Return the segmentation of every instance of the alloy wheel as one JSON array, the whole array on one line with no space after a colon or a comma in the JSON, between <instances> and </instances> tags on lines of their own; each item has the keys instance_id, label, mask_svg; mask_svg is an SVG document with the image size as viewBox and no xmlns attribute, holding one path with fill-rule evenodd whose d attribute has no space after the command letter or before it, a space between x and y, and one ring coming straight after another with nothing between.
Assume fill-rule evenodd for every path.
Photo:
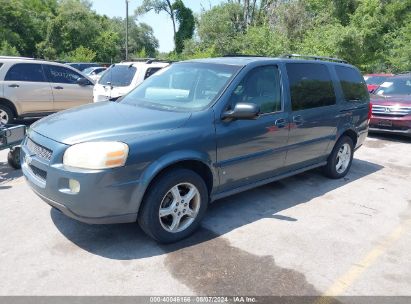
<instances>
[{"instance_id":1,"label":"alloy wheel","mask_svg":"<svg viewBox=\"0 0 411 304\"><path fill-rule=\"evenodd\" d=\"M181 183L174 186L167 192L162 201L159 210L159 217L161 225L166 231L173 233L177 233L185 230L195 221L200 209L201 200L199 191L192 183Z\"/></svg>"},{"instance_id":2,"label":"alloy wheel","mask_svg":"<svg viewBox=\"0 0 411 304\"><path fill-rule=\"evenodd\" d=\"M344 143L340 148L337 154L337 158L336 171L340 174L344 172L345 172L349 165L351 160L351 148L349 144L348 143Z\"/></svg>"}]
</instances>

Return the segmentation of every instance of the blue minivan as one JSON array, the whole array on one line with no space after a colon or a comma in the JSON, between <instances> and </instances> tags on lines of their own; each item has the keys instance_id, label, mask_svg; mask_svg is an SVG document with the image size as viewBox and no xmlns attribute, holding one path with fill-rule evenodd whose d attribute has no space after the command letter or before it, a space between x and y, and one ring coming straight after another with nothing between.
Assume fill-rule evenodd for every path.
<instances>
[{"instance_id":1,"label":"blue minivan","mask_svg":"<svg viewBox=\"0 0 411 304\"><path fill-rule=\"evenodd\" d=\"M367 135L370 116L369 96L365 82L358 69L342 60L331 58L288 55L277 58L237 56L186 61L173 64L155 74L117 102L102 102L64 111L44 118L32 125L22 146L21 161L24 175L32 188L43 200L69 217L91 224L138 222L144 231L159 242L174 242L190 235L199 225L210 202L255 187L314 168L322 167L325 174L332 178L342 178L350 169L354 151L362 145Z\"/></svg>"}]
</instances>

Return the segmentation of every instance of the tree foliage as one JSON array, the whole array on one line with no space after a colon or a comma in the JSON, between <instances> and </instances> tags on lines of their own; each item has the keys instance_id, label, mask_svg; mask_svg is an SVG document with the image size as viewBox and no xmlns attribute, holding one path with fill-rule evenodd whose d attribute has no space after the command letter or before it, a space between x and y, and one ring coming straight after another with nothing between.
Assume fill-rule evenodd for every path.
<instances>
[{"instance_id":1,"label":"tree foliage","mask_svg":"<svg viewBox=\"0 0 411 304\"><path fill-rule=\"evenodd\" d=\"M221 4L203 12L199 15L197 29L198 37L186 42L186 48L183 53L183 57L195 57L197 53L210 54L217 56L232 53L238 53L275 56L287 53L300 53L310 55L319 55L343 58L356 65L366 72L388 71L395 72L411 69L411 0L251 0L227 0Z\"/></svg>"},{"instance_id":2,"label":"tree foliage","mask_svg":"<svg viewBox=\"0 0 411 304\"><path fill-rule=\"evenodd\" d=\"M191 9L187 8L184 4L182 0L143 0L143 3L135 10L135 14L136 18L151 11L153 11L158 14L162 12L166 13L169 17L172 22L174 36L175 50L177 54L181 53L184 47L184 42L187 40L192 38L194 32L195 26L195 21L193 13Z\"/></svg>"},{"instance_id":3,"label":"tree foliage","mask_svg":"<svg viewBox=\"0 0 411 304\"><path fill-rule=\"evenodd\" d=\"M25 56L43 58L53 60L63 60L113 62L123 60L125 53L125 20L120 18L111 18L99 15L91 9L91 4L86 0L0 0L2 11L0 15L0 37L2 54L19 54ZM146 24L139 24L130 19L129 23L130 35L129 40L131 53L139 52L143 50L150 56L155 56L158 48L158 41L154 36L153 29Z\"/></svg>"}]
</instances>

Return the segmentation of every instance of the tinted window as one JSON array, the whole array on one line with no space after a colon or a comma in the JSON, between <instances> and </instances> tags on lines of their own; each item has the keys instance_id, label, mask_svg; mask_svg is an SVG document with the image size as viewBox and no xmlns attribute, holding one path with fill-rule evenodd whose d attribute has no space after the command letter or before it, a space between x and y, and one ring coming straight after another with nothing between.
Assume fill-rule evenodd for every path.
<instances>
[{"instance_id":1,"label":"tinted window","mask_svg":"<svg viewBox=\"0 0 411 304\"><path fill-rule=\"evenodd\" d=\"M336 66L335 68L337 75L338 79L339 79L344 96L346 101L366 102L369 100L369 96L366 85L360 73L356 70L352 68L341 66Z\"/></svg>"},{"instance_id":2,"label":"tinted window","mask_svg":"<svg viewBox=\"0 0 411 304\"><path fill-rule=\"evenodd\" d=\"M122 87L130 85L132 81L137 70L134 66L128 65L114 65L107 70L100 79L98 83L104 85L111 83L112 86Z\"/></svg>"},{"instance_id":3,"label":"tinted window","mask_svg":"<svg viewBox=\"0 0 411 304\"><path fill-rule=\"evenodd\" d=\"M64 67L51 65L46 65L46 70L47 76L50 82L59 83L76 84L78 79L83 77L83 76L76 72L70 69Z\"/></svg>"},{"instance_id":4,"label":"tinted window","mask_svg":"<svg viewBox=\"0 0 411 304\"><path fill-rule=\"evenodd\" d=\"M148 78L149 77L161 69L162 68L156 67L158 68L148 68L145 75L144 79Z\"/></svg>"},{"instance_id":5,"label":"tinted window","mask_svg":"<svg viewBox=\"0 0 411 304\"><path fill-rule=\"evenodd\" d=\"M5 77L6 82L7 81L17 81L38 82L44 82L45 80L44 74L43 72L42 65L40 64L20 63L22 64L16 64L11 67L7 73Z\"/></svg>"},{"instance_id":6,"label":"tinted window","mask_svg":"<svg viewBox=\"0 0 411 304\"><path fill-rule=\"evenodd\" d=\"M335 104L336 98L330 74L327 68L324 64L306 63L288 63L286 66L290 85L292 108L294 111L331 105Z\"/></svg>"},{"instance_id":7,"label":"tinted window","mask_svg":"<svg viewBox=\"0 0 411 304\"><path fill-rule=\"evenodd\" d=\"M376 94L385 96L386 95L410 95L411 93L411 77L394 77L389 79L385 82L381 84L377 91L375 92Z\"/></svg>"},{"instance_id":8,"label":"tinted window","mask_svg":"<svg viewBox=\"0 0 411 304\"><path fill-rule=\"evenodd\" d=\"M239 102L252 103L259 105L261 113L267 113L281 111L281 96L280 77L278 69L276 66L265 66L263 67L259 67L254 69L247 74L234 91L231 98L232 105L233 105Z\"/></svg>"}]
</instances>

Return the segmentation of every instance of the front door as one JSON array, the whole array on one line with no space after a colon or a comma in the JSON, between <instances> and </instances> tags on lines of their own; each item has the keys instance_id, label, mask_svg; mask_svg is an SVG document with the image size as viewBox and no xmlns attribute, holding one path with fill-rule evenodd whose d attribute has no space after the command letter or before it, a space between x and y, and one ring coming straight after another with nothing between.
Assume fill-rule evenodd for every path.
<instances>
[{"instance_id":1,"label":"front door","mask_svg":"<svg viewBox=\"0 0 411 304\"><path fill-rule=\"evenodd\" d=\"M246 75L233 92L226 110L233 108L236 103L242 102L258 104L260 108L260 116L254 120L240 120L226 121L218 118L216 124L217 148L217 162L219 167L221 191L241 186L251 182L261 180L274 175L278 169L283 167L285 159L288 136L288 113L284 112L280 75L278 67L274 65L256 67Z\"/></svg>"},{"instance_id":2,"label":"front door","mask_svg":"<svg viewBox=\"0 0 411 304\"><path fill-rule=\"evenodd\" d=\"M93 102L93 91L92 82L88 85L81 85L77 84L77 80L84 77L84 76L68 68L56 65L49 65L44 65L46 74L51 85L54 99L54 111L56 112Z\"/></svg>"},{"instance_id":3,"label":"front door","mask_svg":"<svg viewBox=\"0 0 411 304\"><path fill-rule=\"evenodd\" d=\"M53 97L50 85L46 79L41 64L35 63L17 63L10 68L5 77L4 84L4 96L8 99L13 101L17 105L20 115L41 113L53 111Z\"/></svg>"},{"instance_id":4,"label":"front door","mask_svg":"<svg viewBox=\"0 0 411 304\"><path fill-rule=\"evenodd\" d=\"M338 106L336 103L336 96L331 76L327 65L319 63L287 63L286 66L290 90L291 105L292 111L290 115L290 121L289 148L286 159L286 165L291 166L295 165L299 167L325 159L328 145L335 140L339 118Z\"/></svg>"}]
</instances>

